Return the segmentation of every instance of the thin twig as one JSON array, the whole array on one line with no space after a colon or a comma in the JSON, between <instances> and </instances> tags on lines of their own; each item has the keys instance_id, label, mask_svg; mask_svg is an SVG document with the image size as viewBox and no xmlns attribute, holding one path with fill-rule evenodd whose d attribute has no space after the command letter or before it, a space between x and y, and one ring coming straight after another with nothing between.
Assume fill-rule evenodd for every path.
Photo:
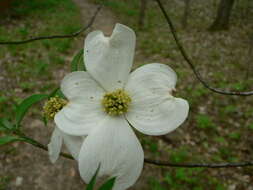
<instances>
[{"instance_id":1,"label":"thin twig","mask_svg":"<svg viewBox=\"0 0 253 190\"><path fill-rule=\"evenodd\" d=\"M75 32L70 34L62 35L43 36L41 36L19 41L10 41L0 42L0 45L18 45L27 43L40 40L51 39L71 38L77 37L80 34L92 26L98 14L102 7L102 5L99 5L97 9L94 14L91 18L87 25Z\"/></svg>"},{"instance_id":2,"label":"thin twig","mask_svg":"<svg viewBox=\"0 0 253 190\"><path fill-rule=\"evenodd\" d=\"M203 86L212 91L219 94L228 95L247 96L253 95L253 91L248 91L242 92L238 91L229 91L215 88L211 86L203 79L201 75L196 69L193 63L187 54L184 48L179 41L179 39L177 35L177 33L173 24L164 7L160 0L155 0L158 4L160 9L164 16L168 24L173 35L174 40L175 40L178 47L181 53L185 60L188 64L192 70L196 77L203 85Z\"/></svg>"},{"instance_id":3,"label":"thin twig","mask_svg":"<svg viewBox=\"0 0 253 190\"><path fill-rule=\"evenodd\" d=\"M253 162L250 161L246 162L230 163L173 163L166 161L161 161L149 159L146 158L144 159L145 163L154 165L170 167L175 167L194 168L198 167L211 168L221 168L236 167L240 167L253 166ZM24 136L22 137L27 139L27 141L23 141L30 144L43 150L48 151L48 147L28 137L24 137ZM74 160L74 158L69 154L61 152L60 155L66 158Z\"/></svg>"},{"instance_id":4,"label":"thin twig","mask_svg":"<svg viewBox=\"0 0 253 190\"><path fill-rule=\"evenodd\" d=\"M23 136L21 137L26 139L26 141L24 141L24 142L32 145L39 148L44 150L47 151L48 151L48 147L44 145L33 139L26 136ZM66 158L74 160L74 159L71 155L66 153L60 152L60 155Z\"/></svg>"},{"instance_id":5,"label":"thin twig","mask_svg":"<svg viewBox=\"0 0 253 190\"><path fill-rule=\"evenodd\" d=\"M253 166L253 162L251 161L246 162L230 163L171 163L167 161L158 161L145 158L145 162L151 164L161 166L177 167L192 168L200 167L211 168L221 168L236 167L240 167Z\"/></svg>"}]
</instances>

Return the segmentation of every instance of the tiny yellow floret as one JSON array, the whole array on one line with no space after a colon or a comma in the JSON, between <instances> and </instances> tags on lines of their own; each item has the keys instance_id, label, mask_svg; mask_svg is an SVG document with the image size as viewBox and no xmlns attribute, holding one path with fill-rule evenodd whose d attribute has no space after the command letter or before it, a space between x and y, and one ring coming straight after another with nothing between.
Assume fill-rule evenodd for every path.
<instances>
[{"instance_id":1,"label":"tiny yellow floret","mask_svg":"<svg viewBox=\"0 0 253 190\"><path fill-rule=\"evenodd\" d=\"M51 97L44 105L43 109L43 113L47 119L54 119L54 117L58 111L59 112L67 103L67 100L64 99L57 96L55 97Z\"/></svg>"},{"instance_id":2,"label":"tiny yellow floret","mask_svg":"<svg viewBox=\"0 0 253 190\"><path fill-rule=\"evenodd\" d=\"M107 113L112 116L121 115L127 112L129 107L130 102L131 104L131 99L127 92L122 89L118 89L114 91L109 93L107 93L105 94L102 100L103 110Z\"/></svg>"}]
</instances>

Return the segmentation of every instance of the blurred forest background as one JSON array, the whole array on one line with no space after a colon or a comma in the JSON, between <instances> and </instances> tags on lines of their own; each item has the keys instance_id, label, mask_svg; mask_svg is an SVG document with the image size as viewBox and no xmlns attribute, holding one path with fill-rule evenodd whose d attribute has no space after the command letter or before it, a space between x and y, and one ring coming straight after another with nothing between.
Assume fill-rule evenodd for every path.
<instances>
[{"instance_id":1,"label":"blurred forest background","mask_svg":"<svg viewBox=\"0 0 253 190\"><path fill-rule=\"evenodd\" d=\"M165 136L153 137L136 134L140 137L147 158L166 160L176 163L189 162L239 162L253 159L253 102L251 96L247 97L225 96L211 92L200 84L182 57L176 45L168 26L155 1L149 0L11 0L0 0L0 41L13 41L38 36L58 34L68 34L76 31L87 23L97 7L102 1L105 5L90 30L101 29L109 36L116 22L126 24L137 32L137 43L134 69L146 63L158 62L170 65L178 73L177 91L174 95L187 99L190 103L190 117L179 129ZM212 86L219 88L243 91L253 89L253 0L162 0L178 32L179 38L199 71ZM73 57L83 46L85 34L73 39L65 39L45 40L19 45L12 45L0 46L0 117L11 118L18 103L24 98L35 93L47 93L59 85L60 81L70 70L70 62ZM55 165L50 164L47 153L24 143L14 143L0 148L0 190L53 190L69 189L77 190L84 189L84 184L79 176L75 162L61 157ZM253 167L216 169L198 168L180 168L160 167L146 164L142 175L132 190L207 190L253 190ZM45 144L49 142L53 126L52 122L46 128L43 124L41 110L43 105L37 105L30 110L23 123L25 133Z\"/></svg>"}]
</instances>

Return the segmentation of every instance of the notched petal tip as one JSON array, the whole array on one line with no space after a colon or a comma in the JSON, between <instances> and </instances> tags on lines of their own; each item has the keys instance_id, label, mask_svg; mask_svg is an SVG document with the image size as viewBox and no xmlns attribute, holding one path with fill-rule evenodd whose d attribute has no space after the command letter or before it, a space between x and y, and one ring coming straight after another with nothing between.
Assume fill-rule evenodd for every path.
<instances>
[{"instance_id":1,"label":"notched petal tip","mask_svg":"<svg viewBox=\"0 0 253 190\"><path fill-rule=\"evenodd\" d=\"M101 36L105 37L102 31L98 30L94 30L96 31L91 32L87 35L85 39L85 43L88 42L95 37L100 36Z\"/></svg>"},{"instance_id":2,"label":"notched petal tip","mask_svg":"<svg viewBox=\"0 0 253 190\"><path fill-rule=\"evenodd\" d=\"M118 22L115 26L111 36L109 40L111 46L115 46L113 47L120 46L129 45L128 43L130 43L131 43L135 44L132 46L135 46L136 36L134 31L130 28L129 27L119 23ZM129 40L127 44L126 41L126 39L127 41L129 38Z\"/></svg>"},{"instance_id":3,"label":"notched petal tip","mask_svg":"<svg viewBox=\"0 0 253 190\"><path fill-rule=\"evenodd\" d=\"M127 26L119 23L116 23L114 30L117 31L123 32L127 32L132 33L135 37L135 33L134 30Z\"/></svg>"},{"instance_id":4,"label":"notched petal tip","mask_svg":"<svg viewBox=\"0 0 253 190\"><path fill-rule=\"evenodd\" d=\"M126 82L133 63L134 52L135 48L135 43L136 39L135 32L127 26L120 24L116 24L110 37L105 37L103 33L99 31L93 32L86 37L85 44L85 51L88 52L84 57L87 71L102 87L108 91L112 91L118 88L122 88ZM118 83L119 80L122 83Z\"/></svg>"}]
</instances>

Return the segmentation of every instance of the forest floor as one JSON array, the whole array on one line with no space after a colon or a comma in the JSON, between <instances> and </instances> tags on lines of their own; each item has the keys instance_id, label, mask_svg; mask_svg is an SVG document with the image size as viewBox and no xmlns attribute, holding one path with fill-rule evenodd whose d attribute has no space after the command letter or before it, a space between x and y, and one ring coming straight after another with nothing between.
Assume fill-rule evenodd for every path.
<instances>
[{"instance_id":1,"label":"forest floor","mask_svg":"<svg viewBox=\"0 0 253 190\"><path fill-rule=\"evenodd\" d=\"M137 47L134 67L153 62L159 62L167 64L177 71L178 77L177 91L176 96L185 98L191 103L190 118L177 130L163 137L149 137L139 134L147 158L166 160L177 163L184 162L237 162L253 159L253 103L251 97L236 97L217 95L204 88L195 78L190 69L182 58L163 18L159 12L155 3L149 3L148 13L143 30L138 30L138 6L137 1L124 1L110 0L99 14L93 26L89 31L98 29L109 35L117 21L133 28L137 34ZM183 4L175 0L165 4L178 30L180 38L200 72L215 87L237 90L243 90L252 89L253 76L251 70L248 80L245 79L248 66L253 61L250 45L249 37L252 33L253 23L252 18L242 19L243 5L237 3L236 8L237 12L232 15L231 27L229 31L211 33L206 30L214 18L214 14L217 6L213 1L204 1L197 0L192 5L187 29L181 27ZM5 117L12 114L16 104L26 97L35 93L46 93L58 85L65 74L70 72L70 62L73 56L83 45L84 35L72 40L57 40L36 42L21 46L11 46L1 47L0 58L0 89L4 89L0 93L0 117ZM14 143L0 148L0 190L52 190L71 189L75 190L84 189L84 184L79 176L76 162L61 158L54 165L50 163L47 153L24 143ZM197 168L191 169L158 167L145 164L142 176L131 190L165 190L169 189L196 190L208 189L223 190L253 190L253 167L240 168L212 169ZM30 34L37 35L60 33L67 33L74 31L87 22L95 10L97 1L73 0L75 5L68 0L63 0L63 6L57 7L54 3L55 9L28 13L34 17L25 17L22 9L21 13L16 10L18 16L10 15L6 21L0 20L0 40L12 40L29 37ZM52 122L46 128L41 120L41 104L31 110L23 123L25 133L44 144L48 144L53 128ZM62 10L66 11L63 15Z\"/></svg>"}]
</instances>

